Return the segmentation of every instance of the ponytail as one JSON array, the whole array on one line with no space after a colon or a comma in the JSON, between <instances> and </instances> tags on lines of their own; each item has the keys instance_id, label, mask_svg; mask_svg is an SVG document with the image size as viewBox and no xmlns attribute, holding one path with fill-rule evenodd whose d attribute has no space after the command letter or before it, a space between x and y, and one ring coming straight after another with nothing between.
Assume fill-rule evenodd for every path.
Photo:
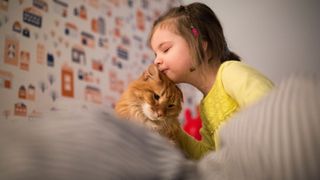
<instances>
[{"instance_id":1,"label":"ponytail","mask_svg":"<svg viewBox=\"0 0 320 180\"><path fill-rule=\"evenodd\" d=\"M241 60L240 56L235 53L231 51L230 51L224 56L225 57L221 59L221 63L225 62L226 61L234 60L237 61L241 61Z\"/></svg>"}]
</instances>

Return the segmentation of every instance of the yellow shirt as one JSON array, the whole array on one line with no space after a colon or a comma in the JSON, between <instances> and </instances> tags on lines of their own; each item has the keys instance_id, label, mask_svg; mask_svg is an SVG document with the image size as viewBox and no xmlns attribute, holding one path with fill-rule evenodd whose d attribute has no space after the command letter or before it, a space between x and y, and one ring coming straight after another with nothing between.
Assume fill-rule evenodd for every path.
<instances>
[{"instance_id":1,"label":"yellow shirt","mask_svg":"<svg viewBox=\"0 0 320 180\"><path fill-rule=\"evenodd\" d=\"M239 61L227 61L220 65L215 82L208 94L203 98L200 105L202 124L200 132L202 136L202 141L197 141L182 131L178 134L180 146L191 159L199 159L210 150L216 150L218 143L218 131L222 124L236 112L260 99L263 96L272 89L273 83L261 73Z\"/></svg>"}]
</instances>

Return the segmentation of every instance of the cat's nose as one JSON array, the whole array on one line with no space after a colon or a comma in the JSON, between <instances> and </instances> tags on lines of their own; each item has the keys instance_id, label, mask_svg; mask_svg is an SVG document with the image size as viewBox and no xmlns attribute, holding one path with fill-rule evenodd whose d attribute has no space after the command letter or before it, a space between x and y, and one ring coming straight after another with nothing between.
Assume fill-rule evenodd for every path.
<instances>
[{"instance_id":1,"label":"cat's nose","mask_svg":"<svg viewBox=\"0 0 320 180\"><path fill-rule=\"evenodd\" d=\"M157 117L162 117L164 114L165 113L161 110L159 110L157 112L156 111Z\"/></svg>"}]
</instances>

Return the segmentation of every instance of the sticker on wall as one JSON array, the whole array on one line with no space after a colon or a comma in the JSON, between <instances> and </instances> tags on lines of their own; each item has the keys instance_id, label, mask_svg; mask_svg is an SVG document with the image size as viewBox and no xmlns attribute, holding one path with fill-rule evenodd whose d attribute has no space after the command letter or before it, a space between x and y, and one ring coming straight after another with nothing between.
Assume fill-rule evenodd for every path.
<instances>
[{"instance_id":1,"label":"sticker on wall","mask_svg":"<svg viewBox=\"0 0 320 180\"><path fill-rule=\"evenodd\" d=\"M65 18L68 16L68 4L66 2L59 0L53 0L54 4L53 7L53 11L57 14Z\"/></svg>"},{"instance_id":2,"label":"sticker on wall","mask_svg":"<svg viewBox=\"0 0 320 180\"><path fill-rule=\"evenodd\" d=\"M109 84L110 90L111 90L115 92L119 92L117 93L122 94L124 90L124 81L117 78L117 76L116 72L115 72L111 70L109 72Z\"/></svg>"},{"instance_id":3,"label":"sticker on wall","mask_svg":"<svg viewBox=\"0 0 320 180\"><path fill-rule=\"evenodd\" d=\"M121 37L121 33L120 28L116 28L118 27L114 28L114 32L113 35L116 39L117 38Z\"/></svg>"},{"instance_id":4,"label":"sticker on wall","mask_svg":"<svg viewBox=\"0 0 320 180\"><path fill-rule=\"evenodd\" d=\"M40 28L42 24L42 16L40 12L41 11L39 11L33 7L27 7L29 8L25 8L23 12L23 21L27 23L36 27L39 27Z\"/></svg>"},{"instance_id":5,"label":"sticker on wall","mask_svg":"<svg viewBox=\"0 0 320 180\"><path fill-rule=\"evenodd\" d=\"M43 65L45 61L45 58L46 52L44 44L40 43L38 43L37 46L37 50L36 55L37 53L36 61L38 64Z\"/></svg>"},{"instance_id":6,"label":"sticker on wall","mask_svg":"<svg viewBox=\"0 0 320 180\"><path fill-rule=\"evenodd\" d=\"M83 81L89 83L94 83L98 84L100 83L100 79L96 77L95 78L93 72L89 71L86 71L82 69L79 69L78 72L77 76L80 81Z\"/></svg>"},{"instance_id":7,"label":"sticker on wall","mask_svg":"<svg viewBox=\"0 0 320 180\"><path fill-rule=\"evenodd\" d=\"M22 27L19 21L15 21L12 27L12 29L14 32L21 33L22 31Z\"/></svg>"},{"instance_id":8,"label":"sticker on wall","mask_svg":"<svg viewBox=\"0 0 320 180\"><path fill-rule=\"evenodd\" d=\"M54 67L55 63L55 59L53 54L51 53L47 53L47 66L50 67Z\"/></svg>"},{"instance_id":9,"label":"sticker on wall","mask_svg":"<svg viewBox=\"0 0 320 180\"><path fill-rule=\"evenodd\" d=\"M108 49L108 39L104 37L100 37L98 40L98 46L101 48Z\"/></svg>"},{"instance_id":10,"label":"sticker on wall","mask_svg":"<svg viewBox=\"0 0 320 180\"><path fill-rule=\"evenodd\" d=\"M27 99L27 91L24 85L21 85L19 88L18 93L18 97L21 99Z\"/></svg>"},{"instance_id":11,"label":"sticker on wall","mask_svg":"<svg viewBox=\"0 0 320 180\"><path fill-rule=\"evenodd\" d=\"M46 83L47 82L41 81L40 81L38 85L39 85L39 88L43 94L48 88L48 87Z\"/></svg>"},{"instance_id":12,"label":"sticker on wall","mask_svg":"<svg viewBox=\"0 0 320 180\"><path fill-rule=\"evenodd\" d=\"M29 100L34 101L35 99L35 86L31 84L30 83L27 89L24 85L22 85L20 86L18 92L18 97L21 99Z\"/></svg>"},{"instance_id":13,"label":"sticker on wall","mask_svg":"<svg viewBox=\"0 0 320 180\"><path fill-rule=\"evenodd\" d=\"M95 47L95 43L94 36L92 34L85 32L81 32L81 40L82 44L88 47L93 48Z\"/></svg>"},{"instance_id":14,"label":"sticker on wall","mask_svg":"<svg viewBox=\"0 0 320 180\"><path fill-rule=\"evenodd\" d=\"M16 66L18 66L19 56L19 43L18 39L11 37L6 37L5 41L4 54L4 61L6 64L10 64Z\"/></svg>"},{"instance_id":15,"label":"sticker on wall","mask_svg":"<svg viewBox=\"0 0 320 180\"><path fill-rule=\"evenodd\" d=\"M96 19L92 19L91 24L91 28L93 32L98 33L102 35L105 35L106 29L105 21L104 18L100 17Z\"/></svg>"},{"instance_id":16,"label":"sticker on wall","mask_svg":"<svg viewBox=\"0 0 320 180\"><path fill-rule=\"evenodd\" d=\"M87 71L89 72L83 71L83 80L88 83L98 83L99 81L99 79L94 77L94 75L92 71Z\"/></svg>"},{"instance_id":17,"label":"sticker on wall","mask_svg":"<svg viewBox=\"0 0 320 180\"><path fill-rule=\"evenodd\" d=\"M102 102L102 96L101 92L99 88L88 85L85 88L84 97L85 95L85 100L91 102L98 104L101 104Z\"/></svg>"},{"instance_id":18,"label":"sticker on wall","mask_svg":"<svg viewBox=\"0 0 320 180\"><path fill-rule=\"evenodd\" d=\"M87 65L86 64L86 55L83 48L79 45L74 45L71 50L71 56L72 62L79 64Z\"/></svg>"},{"instance_id":19,"label":"sticker on wall","mask_svg":"<svg viewBox=\"0 0 320 180\"><path fill-rule=\"evenodd\" d=\"M26 51L21 51L20 54L20 69L22 70L29 71L30 59L30 53Z\"/></svg>"},{"instance_id":20,"label":"sticker on wall","mask_svg":"<svg viewBox=\"0 0 320 180\"><path fill-rule=\"evenodd\" d=\"M77 73L78 80L81 80L79 81L84 80L85 74L85 73L82 69L78 69L78 75Z\"/></svg>"},{"instance_id":21,"label":"sticker on wall","mask_svg":"<svg viewBox=\"0 0 320 180\"><path fill-rule=\"evenodd\" d=\"M36 99L35 86L31 84L29 84L27 91L27 99L33 101Z\"/></svg>"},{"instance_id":22,"label":"sticker on wall","mask_svg":"<svg viewBox=\"0 0 320 180\"><path fill-rule=\"evenodd\" d=\"M66 24L65 22L65 27L64 31L65 35L66 35L73 38L77 38L78 36L78 30L77 26L73 23L67 22Z\"/></svg>"},{"instance_id":23,"label":"sticker on wall","mask_svg":"<svg viewBox=\"0 0 320 180\"><path fill-rule=\"evenodd\" d=\"M0 88L2 88L11 89L12 85L13 74L10 72L5 70L1 70L0 68Z\"/></svg>"},{"instance_id":24,"label":"sticker on wall","mask_svg":"<svg viewBox=\"0 0 320 180\"><path fill-rule=\"evenodd\" d=\"M139 9L137 9L136 14L136 24L138 29L142 31L146 30L145 29L145 22L144 13Z\"/></svg>"},{"instance_id":25,"label":"sticker on wall","mask_svg":"<svg viewBox=\"0 0 320 180\"><path fill-rule=\"evenodd\" d=\"M117 56L122 59L127 60L128 60L128 50L122 46L118 46L117 49Z\"/></svg>"},{"instance_id":26,"label":"sticker on wall","mask_svg":"<svg viewBox=\"0 0 320 180\"><path fill-rule=\"evenodd\" d=\"M69 65L65 64L61 67L61 92L62 96L69 97L74 97L74 75L73 70Z\"/></svg>"},{"instance_id":27,"label":"sticker on wall","mask_svg":"<svg viewBox=\"0 0 320 180\"><path fill-rule=\"evenodd\" d=\"M19 116L21 116L26 117L27 115L27 105L21 102L17 103L15 103L14 106L14 115Z\"/></svg>"},{"instance_id":28,"label":"sticker on wall","mask_svg":"<svg viewBox=\"0 0 320 180\"><path fill-rule=\"evenodd\" d=\"M103 72L103 65L101 60L98 60L94 59L90 62L92 62L92 69L100 72Z\"/></svg>"},{"instance_id":29,"label":"sticker on wall","mask_svg":"<svg viewBox=\"0 0 320 180\"><path fill-rule=\"evenodd\" d=\"M23 28L22 33L23 36L29 38L30 36L30 30L27 28Z\"/></svg>"},{"instance_id":30,"label":"sticker on wall","mask_svg":"<svg viewBox=\"0 0 320 180\"><path fill-rule=\"evenodd\" d=\"M112 57L112 65L117 67L118 69L122 69L123 65L122 64L116 57Z\"/></svg>"},{"instance_id":31,"label":"sticker on wall","mask_svg":"<svg viewBox=\"0 0 320 180\"><path fill-rule=\"evenodd\" d=\"M0 10L5 11L9 10L8 9L8 7L9 1L7 0L0 0Z\"/></svg>"},{"instance_id":32,"label":"sticker on wall","mask_svg":"<svg viewBox=\"0 0 320 180\"><path fill-rule=\"evenodd\" d=\"M85 6L83 5L82 5L79 7L74 8L74 15L81 18L81 19L86 20L87 18L87 11Z\"/></svg>"},{"instance_id":33,"label":"sticker on wall","mask_svg":"<svg viewBox=\"0 0 320 180\"><path fill-rule=\"evenodd\" d=\"M47 2L46 2L43 0L33 0L33 6L37 8L46 12L48 12L48 6Z\"/></svg>"},{"instance_id":34,"label":"sticker on wall","mask_svg":"<svg viewBox=\"0 0 320 180\"><path fill-rule=\"evenodd\" d=\"M54 102L55 101L58 99L58 92L54 90L53 89L50 93L51 100Z\"/></svg>"}]
</instances>

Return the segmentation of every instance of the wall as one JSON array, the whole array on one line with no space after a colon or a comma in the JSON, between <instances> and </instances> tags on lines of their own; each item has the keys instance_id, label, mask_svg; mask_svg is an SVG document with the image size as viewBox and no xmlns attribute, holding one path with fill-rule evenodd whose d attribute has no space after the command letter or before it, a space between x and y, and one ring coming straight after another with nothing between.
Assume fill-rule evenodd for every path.
<instances>
[{"instance_id":1,"label":"wall","mask_svg":"<svg viewBox=\"0 0 320 180\"><path fill-rule=\"evenodd\" d=\"M199 2L203 2L210 6L216 13L223 25L224 29L230 48L241 55L244 61L254 67L261 71L277 83L285 76L295 71L318 71L320 64L319 54L320 50L320 38L319 34L320 30L320 1L316 0L247 0L199 0ZM195 1L193 0L183 0L184 5Z\"/></svg>"},{"instance_id":2,"label":"wall","mask_svg":"<svg viewBox=\"0 0 320 180\"><path fill-rule=\"evenodd\" d=\"M43 111L52 110L59 108L59 103L68 101L77 102L73 105L90 106L101 106L112 112L115 103L130 81L138 77L148 64L152 63L154 55L146 45L147 37L152 23L158 15L173 5L177 5L179 1L163 0L142 0L138 1L128 0L27 0L20 0L12 1L0 0L0 30L1 34L0 43L0 114L9 119L28 119L41 116ZM194 96L195 91L187 86L183 86L185 102L184 108L193 108L197 102Z\"/></svg>"}]
</instances>

